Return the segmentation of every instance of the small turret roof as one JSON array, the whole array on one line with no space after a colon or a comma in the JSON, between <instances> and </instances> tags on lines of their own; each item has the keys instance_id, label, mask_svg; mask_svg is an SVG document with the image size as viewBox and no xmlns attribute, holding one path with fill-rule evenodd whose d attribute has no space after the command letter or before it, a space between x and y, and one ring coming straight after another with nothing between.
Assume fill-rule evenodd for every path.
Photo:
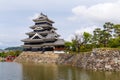
<instances>
[{"instance_id":1,"label":"small turret roof","mask_svg":"<svg viewBox=\"0 0 120 80\"><path fill-rule=\"evenodd\" d=\"M42 13L35 19L33 19L34 22L47 20L48 21L52 23L53 23L55 22L51 20L47 17L48 16Z\"/></svg>"},{"instance_id":2,"label":"small turret roof","mask_svg":"<svg viewBox=\"0 0 120 80\"><path fill-rule=\"evenodd\" d=\"M39 17L35 19L44 19L42 18L47 19L48 18L46 14L45 16L43 13L39 13L41 14L38 16Z\"/></svg>"}]
</instances>

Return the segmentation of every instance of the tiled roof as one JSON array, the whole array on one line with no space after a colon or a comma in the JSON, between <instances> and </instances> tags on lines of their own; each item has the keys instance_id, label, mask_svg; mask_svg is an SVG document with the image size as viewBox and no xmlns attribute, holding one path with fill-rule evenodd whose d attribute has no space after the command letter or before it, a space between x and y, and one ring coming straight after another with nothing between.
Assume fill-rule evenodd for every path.
<instances>
[{"instance_id":1,"label":"tiled roof","mask_svg":"<svg viewBox=\"0 0 120 80\"><path fill-rule=\"evenodd\" d=\"M37 27L47 28L51 28L57 30L57 28L55 28L46 24L42 25L36 25L30 26L31 29L35 29Z\"/></svg>"},{"instance_id":2,"label":"tiled roof","mask_svg":"<svg viewBox=\"0 0 120 80\"><path fill-rule=\"evenodd\" d=\"M57 38L58 36L58 34L56 33L50 33L45 37L48 38Z\"/></svg>"},{"instance_id":3,"label":"tiled roof","mask_svg":"<svg viewBox=\"0 0 120 80\"><path fill-rule=\"evenodd\" d=\"M49 33L49 31L37 32L32 31L32 32L25 33L28 35L34 35L36 33L41 34L45 34Z\"/></svg>"},{"instance_id":4,"label":"tiled roof","mask_svg":"<svg viewBox=\"0 0 120 80\"><path fill-rule=\"evenodd\" d=\"M48 19L47 15L45 15L42 13L35 19L32 20L36 22L37 21L41 21L46 20L51 22L54 23L52 20Z\"/></svg>"},{"instance_id":5,"label":"tiled roof","mask_svg":"<svg viewBox=\"0 0 120 80\"><path fill-rule=\"evenodd\" d=\"M39 47L50 46L63 45L64 45L64 40L62 39L58 39L58 40L52 43L44 43L36 45L23 45L23 47Z\"/></svg>"},{"instance_id":6,"label":"tiled roof","mask_svg":"<svg viewBox=\"0 0 120 80\"><path fill-rule=\"evenodd\" d=\"M45 39L47 38L39 39L30 39L28 38L21 41L26 42L40 42L51 41L55 41L57 39L53 38L49 38Z\"/></svg>"},{"instance_id":7,"label":"tiled roof","mask_svg":"<svg viewBox=\"0 0 120 80\"><path fill-rule=\"evenodd\" d=\"M64 45L65 41L62 39L58 39L58 40L54 42L54 44L59 45Z\"/></svg>"}]
</instances>

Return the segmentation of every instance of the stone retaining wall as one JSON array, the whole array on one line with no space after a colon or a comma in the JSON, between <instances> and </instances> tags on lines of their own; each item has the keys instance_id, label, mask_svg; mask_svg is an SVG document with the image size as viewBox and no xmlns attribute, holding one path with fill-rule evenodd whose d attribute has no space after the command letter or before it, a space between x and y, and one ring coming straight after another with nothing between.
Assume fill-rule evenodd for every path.
<instances>
[{"instance_id":1,"label":"stone retaining wall","mask_svg":"<svg viewBox=\"0 0 120 80\"><path fill-rule=\"evenodd\" d=\"M98 70L111 71L120 71L120 50L116 49L93 49L93 51L88 53L74 54L55 54L51 52L48 52L44 54L42 54L38 52L23 52L19 57L14 60L17 62L27 62L42 63L52 63L59 64L70 65L86 69Z\"/></svg>"},{"instance_id":2,"label":"stone retaining wall","mask_svg":"<svg viewBox=\"0 0 120 80\"><path fill-rule=\"evenodd\" d=\"M40 52L25 52L21 53L19 57L18 57L13 61L23 63L29 62L40 63L56 63L56 61L58 58L58 54L53 54L52 52L44 53L44 54Z\"/></svg>"}]
</instances>

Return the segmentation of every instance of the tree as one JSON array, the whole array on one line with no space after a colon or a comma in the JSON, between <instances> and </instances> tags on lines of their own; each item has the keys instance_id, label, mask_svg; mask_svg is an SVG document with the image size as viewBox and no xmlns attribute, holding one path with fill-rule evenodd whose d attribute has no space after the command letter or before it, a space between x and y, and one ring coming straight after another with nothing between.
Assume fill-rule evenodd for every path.
<instances>
[{"instance_id":1,"label":"tree","mask_svg":"<svg viewBox=\"0 0 120 80\"><path fill-rule=\"evenodd\" d=\"M95 47L100 47L101 41L100 37L101 39L101 34L102 30L100 28L96 28L93 32L92 43L94 46Z\"/></svg>"},{"instance_id":2,"label":"tree","mask_svg":"<svg viewBox=\"0 0 120 80\"><path fill-rule=\"evenodd\" d=\"M113 26L114 24L110 22L106 22L103 26L105 31L109 33L112 33Z\"/></svg>"},{"instance_id":3,"label":"tree","mask_svg":"<svg viewBox=\"0 0 120 80\"><path fill-rule=\"evenodd\" d=\"M104 28L102 32L102 33L101 37L102 35L101 39L102 37L102 43L104 44L104 48L105 47L109 46L107 45L110 39L111 37L112 39L112 32L113 26L114 24L110 22L106 22L103 26Z\"/></svg>"},{"instance_id":4,"label":"tree","mask_svg":"<svg viewBox=\"0 0 120 80\"><path fill-rule=\"evenodd\" d=\"M115 32L114 37L120 37L120 24L115 24L117 25L114 25L113 29L114 27L114 34Z\"/></svg>"},{"instance_id":5,"label":"tree","mask_svg":"<svg viewBox=\"0 0 120 80\"><path fill-rule=\"evenodd\" d=\"M120 47L120 24L117 24L113 26L114 32L114 36L109 42L109 46L113 48L115 48Z\"/></svg>"},{"instance_id":6,"label":"tree","mask_svg":"<svg viewBox=\"0 0 120 80\"><path fill-rule=\"evenodd\" d=\"M86 32L83 33L83 37L84 41L83 39L84 44L90 43L91 41L91 39L92 35L90 33Z\"/></svg>"},{"instance_id":7,"label":"tree","mask_svg":"<svg viewBox=\"0 0 120 80\"><path fill-rule=\"evenodd\" d=\"M80 52L80 46L83 45L84 41L83 43L83 35L75 34L73 38L72 39L73 47L72 45L73 49L77 52Z\"/></svg>"},{"instance_id":8,"label":"tree","mask_svg":"<svg viewBox=\"0 0 120 80\"><path fill-rule=\"evenodd\" d=\"M65 45L66 51L71 51L72 47L72 42L65 42Z\"/></svg>"},{"instance_id":9,"label":"tree","mask_svg":"<svg viewBox=\"0 0 120 80\"><path fill-rule=\"evenodd\" d=\"M92 36L90 33L86 32L84 32L84 33L80 35L81 34L75 34L73 38L72 39L72 50L78 52L83 51L81 52L86 51L87 51L91 49L90 45L92 45L90 43ZM88 48L89 48L89 49L88 50Z\"/></svg>"},{"instance_id":10,"label":"tree","mask_svg":"<svg viewBox=\"0 0 120 80\"><path fill-rule=\"evenodd\" d=\"M103 26L104 29L102 31L101 28L96 28L93 32L93 37L92 41L93 39L93 45L94 43L95 47L101 47L105 46L103 47L108 47L108 43L109 41L112 37L113 23L110 22L106 22Z\"/></svg>"}]
</instances>

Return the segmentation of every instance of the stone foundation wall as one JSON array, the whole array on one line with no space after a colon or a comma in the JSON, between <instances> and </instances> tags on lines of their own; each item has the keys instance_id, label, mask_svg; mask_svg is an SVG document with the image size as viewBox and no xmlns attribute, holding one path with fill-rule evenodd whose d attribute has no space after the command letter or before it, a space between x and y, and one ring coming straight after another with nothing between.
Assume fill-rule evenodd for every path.
<instances>
[{"instance_id":1,"label":"stone foundation wall","mask_svg":"<svg viewBox=\"0 0 120 80\"><path fill-rule=\"evenodd\" d=\"M40 63L56 63L57 58L58 60L58 55L56 54L54 54L51 52L44 53L44 54L40 52L25 52L21 53L19 57L18 57L13 61L23 63L29 62Z\"/></svg>"},{"instance_id":2,"label":"stone foundation wall","mask_svg":"<svg viewBox=\"0 0 120 80\"><path fill-rule=\"evenodd\" d=\"M116 49L93 49L93 51L92 52L77 54L55 54L51 52L48 52L44 54L42 54L38 52L23 52L19 57L14 60L17 62L27 62L42 63L52 63L59 64L70 65L86 69L98 70L109 71L120 71L120 50Z\"/></svg>"}]
</instances>

